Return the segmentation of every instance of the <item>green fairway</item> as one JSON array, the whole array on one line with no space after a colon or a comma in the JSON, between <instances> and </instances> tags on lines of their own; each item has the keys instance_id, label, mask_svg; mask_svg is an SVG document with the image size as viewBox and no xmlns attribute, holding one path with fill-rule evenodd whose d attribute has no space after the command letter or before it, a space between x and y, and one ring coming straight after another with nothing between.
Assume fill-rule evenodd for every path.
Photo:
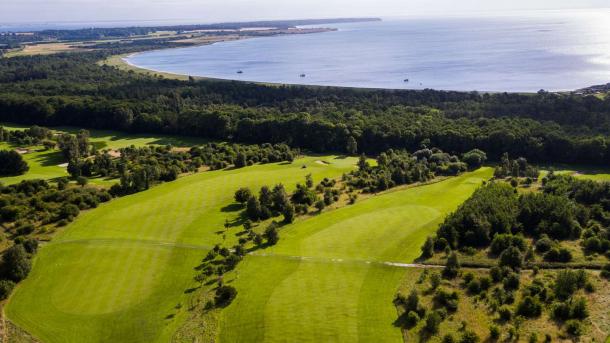
<instances>
[{"instance_id":1,"label":"green fairway","mask_svg":"<svg viewBox=\"0 0 610 343\"><path fill-rule=\"evenodd\" d=\"M12 184L17 183L23 180L40 179L51 179L59 177L68 176L66 168L58 166L63 163L63 157L58 150L45 150L42 146L32 147L30 152L22 155L24 159L27 163L30 169L26 174L17 176L5 177L0 177L0 183L7 184ZM11 150L16 148L5 142L0 142L0 149Z\"/></svg>"},{"instance_id":2,"label":"green fairway","mask_svg":"<svg viewBox=\"0 0 610 343\"><path fill-rule=\"evenodd\" d=\"M482 182L492 176L492 168L486 168L430 185L390 192L335 211L326 212L316 217L298 222L282 231L278 246L249 255L238 269L234 285L239 291L237 299L222 313L220 339L224 342L296 341L301 342L357 341L370 342L401 342L401 332L393 323L397 316L392 300L405 273L404 269L388 263L410 263L420 255L420 248L427 236L432 234L447 214L457 208Z\"/></svg>"},{"instance_id":3,"label":"green fairway","mask_svg":"<svg viewBox=\"0 0 610 343\"><path fill-rule=\"evenodd\" d=\"M5 309L8 318L45 342L167 342L188 315L189 289L196 286L194 269L212 245L223 241L222 229L226 218L233 218L238 214L226 206L231 204L234 191L243 186L257 187L282 181L290 190L310 172L317 181L324 177L337 177L355 167L356 158L324 158L330 165L316 163L321 157L307 157L290 164L285 163L253 166L248 168L201 173L157 186L148 191L115 200L80 216L51 242L43 246L34 261L34 267L29 277L17 287ZM234 234L241 228L233 228L226 236L225 246L230 246L238 240Z\"/></svg>"}]
</instances>

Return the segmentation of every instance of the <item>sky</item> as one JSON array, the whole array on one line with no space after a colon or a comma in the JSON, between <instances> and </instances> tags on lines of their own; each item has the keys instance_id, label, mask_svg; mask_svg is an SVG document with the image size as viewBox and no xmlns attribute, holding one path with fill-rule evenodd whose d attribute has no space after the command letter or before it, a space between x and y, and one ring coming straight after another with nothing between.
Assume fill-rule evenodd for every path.
<instances>
[{"instance_id":1,"label":"sky","mask_svg":"<svg viewBox=\"0 0 610 343\"><path fill-rule=\"evenodd\" d=\"M0 25L12 23L56 22L147 21L181 23L202 23L267 19L288 19L373 16L378 17L388 17L416 15L461 14L488 12L499 12L540 9L593 8L603 8L610 7L610 0L511 0L507 1L493 0L0 0Z\"/></svg>"}]
</instances>

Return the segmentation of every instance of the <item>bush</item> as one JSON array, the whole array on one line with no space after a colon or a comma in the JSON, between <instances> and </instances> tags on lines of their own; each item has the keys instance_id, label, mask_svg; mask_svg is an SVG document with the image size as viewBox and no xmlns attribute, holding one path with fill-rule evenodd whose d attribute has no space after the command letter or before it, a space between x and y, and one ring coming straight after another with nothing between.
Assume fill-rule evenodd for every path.
<instances>
[{"instance_id":1,"label":"bush","mask_svg":"<svg viewBox=\"0 0 610 343\"><path fill-rule=\"evenodd\" d=\"M583 333L583 329L582 325L579 321L575 320L570 320L566 322L566 332L571 335L574 336L581 336Z\"/></svg>"},{"instance_id":2,"label":"bush","mask_svg":"<svg viewBox=\"0 0 610 343\"><path fill-rule=\"evenodd\" d=\"M31 263L29 259L28 255L24 247L20 244L16 244L11 247L4 252L3 257L2 266L1 270L3 275L7 278L13 281L18 282L24 279L29 273L31 269Z\"/></svg>"},{"instance_id":3,"label":"bush","mask_svg":"<svg viewBox=\"0 0 610 343\"><path fill-rule=\"evenodd\" d=\"M456 277L459 271L460 265L457 254L454 251L448 258L445 267L443 271L443 276L450 279Z\"/></svg>"},{"instance_id":4,"label":"bush","mask_svg":"<svg viewBox=\"0 0 610 343\"><path fill-rule=\"evenodd\" d=\"M521 300L517 306L516 313L522 316L529 318L534 318L540 316L542 311L542 306L538 298L530 296L526 296Z\"/></svg>"},{"instance_id":5,"label":"bush","mask_svg":"<svg viewBox=\"0 0 610 343\"><path fill-rule=\"evenodd\" d=\"M226 285L224 285L219 287L216 291L215 302L216 306L221 307L225 307L229 305L237 295L237 291L234 287Z\"/></svg>"},{"instance_id":6,"label":"bush","mask_svg":"<svg viewBox=\"0 0 610 343\"><path fill-rule=\"evenodd\" d=\"M506 321L507 322L511 320L512 318L512 312L509 306L502 306L498 311L499 317L502 321Z\"/></svg>"},{"instance_id":7,"label":"bush","mask_svg":"<svg viewBox=\"0 0 610 343\"><path fill-rule=\"evenodd\" d=\"M434 334L438 332L438 330L439 326L442 321L442 319L440 315L436 312L431 312L426 316L425 330L431 334Z\"/></svg>"},{"instance_id":8,"label":"bush","mask_svg":"<svg viewBox=\"0 0 610 343\"><path fill-rule=\"evenodd\" d=\"M554 243L547 235L544 234L535 242L536 250L539 254L545 253L551 249L554 245Z\"/></svg>"},{"instance_id":9,"label":"bush","mask_svg":"<svg viewBox=\"0 0 610 343\"><path fill-rule=\"evenodd\" d=\"M409 311L407 315L405 321L408 328L416 326L420 319L419 315L415 312L413 311Z\"/></svg>"},{"instance_id":10,"label":"bush","mask_svg":"<svg viewBox=\"0 0 610 343\"><path fill-rule=\"evenodd\" d=\"M459 342L462 343L477 343L481 340L480 339L477 334L472 331L468 330L467 330L465 331L464 331L461 337Z\"/></svg>"},{"instance_id":11,"label":"bush","mask_svg":"<svg viewBox=\"0 0 610 343\"><path fill-rule=\"evenodd\" d=\"M242 204L246 203L253 195L251 190L248 188L240 188L235 192L234 197L235 201Z\"/></svg>"},{"instance_id":12,"label":"bush","mask_svg":"<svg viewBox=\"0 0 610 343\"><path fill-rule=\"evenodd\" d=\"M503 285L506 290L517 290L519 287L519 274L512 272L505 277L503 281Z\"/></svg>"},{"instance_id":13,"label":"bush","mask_svg":"<svg viewBox=\"0 0 610 343\"><path fill-rule=\"evenodd\" d=\"M489 329L490 333L490 338L493 340L498 340L500 337L500 332L499 328L495 325L491 325Z\"/></svg>"},{"instance_id":14,"label":"bush","mask_svg":"<svg viewBox=\"0 0 610 343\"><path fill-rule=\"evenodd\" d=\"M480 293L482 288L479 280L475 279L475 280L470 281L467 286L468 292L472 294L478 294Z\"/></svg>"},{"instance_id":15,"label":"bush","mask_svg":"<svg viewBox=\"0 0 610 343\"><path fill-rule=\"evenodd\" d=\"M15 282L8 280L0 280L0 300L3 300L7 298L10 294L15 286Z\"/></svg>"},{"instance_id":16,"label":"bush","mask_svg":"<svg viewBox=\"0 0 610 343\"><path fill-rule=\"evenodd\" d=\"M455 343L455 339L453 335L449 334L445 334L447 335L443 336L442 343Z\"/></svg>"},{"instance_id":17,"label":"bush","mask_svg":"<svg viewBox=\"0 0 610 343\"><path fill-rule=\"evenodd\" d=\"M501 266L506 266L510 267L514 269L518 269L522 267L523 261L523 256L521 252L517 247L511 246L505 250L501 253L499 259L500 259L499 264Z\"/></svg>"}]
</instances>

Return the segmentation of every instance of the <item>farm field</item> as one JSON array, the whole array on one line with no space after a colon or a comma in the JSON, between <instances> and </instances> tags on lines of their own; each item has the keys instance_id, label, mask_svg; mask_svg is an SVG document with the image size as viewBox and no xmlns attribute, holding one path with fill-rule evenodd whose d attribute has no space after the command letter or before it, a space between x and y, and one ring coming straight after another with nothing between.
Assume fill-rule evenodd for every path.
<instances>
[{"instance_id":1,"label":"farm field","mask_svg":"<svg viewBox=\"0 0 610 343\"><path fill-rule=\"evenodd\" d=\"M220 342L248 341L257 342L297 341L302 342L353 341L384 342L401 342L401 330L393 325L397 315L392 300L405 273L405 269L388 263L412 263L420 254L420 248L427 236L433 233L446 214L456 209L482 182L492 176L491 168L485 168L434 184L394 191L361 201L355 205L328 212L292 225L281 231L282 238L277 246L247 256L240 266L233 285L238 289L238 297L222 314L220 326Z\"/></svg>"},{"instance_id":2,"label":"farm field","mask_svg":"<svg viewBox=\"0 0 610 343\"><path fill-rule=\"evenodd\" d=\"M152 342L166 342L188 315L187 306L192 289L199 284L192 279L196 274L194 268L212 246L223 241L222 231L225 219L238 215L225 209L233 202L233 192L241 186L259 187L264 184L282 182L290 190L310 172L317 181L324 177L337 177L354 167L356 159L330 156L298 159L293 163L261 165L241 169L207 172L185 177L173 182L160 185L148 191L118 199L81 215L51 242L41 248L34 261L34 267L29 277L17 287L5 309L9 319L44 342L82 342L84 336L89 341ZM229 246L238 240L234 235L227 235L225 245ZM327 160L330 164L317 163L321 159Z\"/></svg>"}]
</instances>

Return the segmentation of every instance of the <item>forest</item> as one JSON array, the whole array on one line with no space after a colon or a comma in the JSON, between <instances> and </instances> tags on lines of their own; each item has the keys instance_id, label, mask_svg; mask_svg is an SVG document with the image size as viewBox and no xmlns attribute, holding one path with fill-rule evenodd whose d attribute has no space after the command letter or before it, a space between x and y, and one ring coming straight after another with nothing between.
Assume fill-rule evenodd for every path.
<instances>
[{"instance_id":1,"label":"forest","mask_svg":"<svg viewBox=\"0 0 610 343\"><path fill-rule=\"evenodd\" d=\"M522 156L533 162L557 162L607 165L609 160L610 98L572 94L560 94L541 91L536 94L470 93L427 90L418 91L368 90L337 88L284 86L269 86L236 82L167 80L120 70L95 63L111 54L125 51L119 49L107 49L96 52L23 57L0 60L0 121L51 126L67 124L90 128L118 129L130 132L169 133L248 143L285 143L293 147L319 152L346 152L355 145L358 153L377 154L390 148L416 150L424 145L437 147L451 154L461 154L476 148L486 152L490 160L498 161L505 151L514 156Z\"/></svg>"}]
</instances>

